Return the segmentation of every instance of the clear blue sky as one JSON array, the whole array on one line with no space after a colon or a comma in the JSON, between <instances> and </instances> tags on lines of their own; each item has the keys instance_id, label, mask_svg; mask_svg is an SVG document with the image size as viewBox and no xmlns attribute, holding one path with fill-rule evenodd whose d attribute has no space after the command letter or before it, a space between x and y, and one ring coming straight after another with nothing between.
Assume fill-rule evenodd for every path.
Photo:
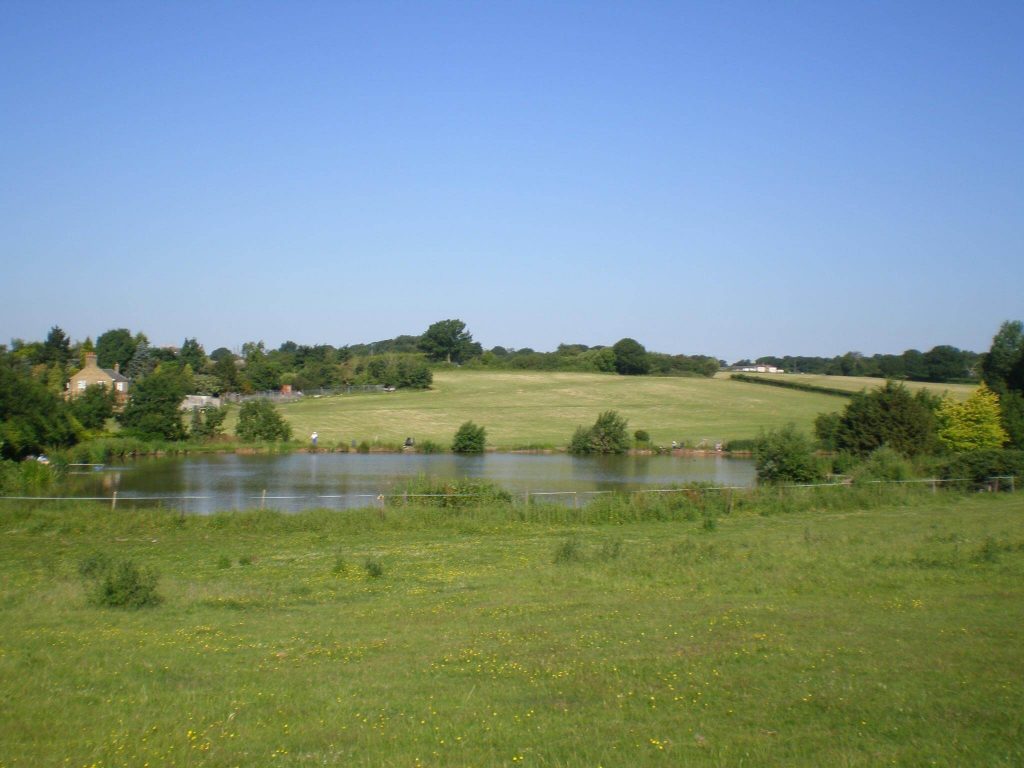
<instances>
[{"instance_id":1,"label":"clear blue sky","mask_svg":"<svg viewBox=\"0 0 1024 768\"><path fill-rule=\"evenodd\" d=\"M157 346L197 337L208 350L255 340L343 345L423 332L433 320L460 317L481 344L549 350L561 343L609 344L630 335L652 350L736 358L764 355L896 352L945 344L984 351L1002 320L1024 318L1024 2L618 2L2 2L0 6L0 339L42 339L54 324L78 340L119 326L145 332Z\"/></svg>"}]
</instances>

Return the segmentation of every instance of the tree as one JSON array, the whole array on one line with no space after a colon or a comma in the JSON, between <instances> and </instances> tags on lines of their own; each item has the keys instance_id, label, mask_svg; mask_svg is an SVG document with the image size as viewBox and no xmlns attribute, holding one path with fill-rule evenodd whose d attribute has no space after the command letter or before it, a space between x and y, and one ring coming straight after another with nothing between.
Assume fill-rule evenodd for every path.
<instances>
[{"instance_id":1,"label":"tree","mask_svg":"<svg viewBox=\"0 0 1024 768\"><path fill-rule=\"evenodd\" d=\"M4 355L0 357L0 458L19 459L31 453L39 453L49 446L66 446L74 443L77 435L65 401L39 381L14 366L9 356Z\"/></svg>"},{"instance_id":2,"label":"tree","mask_svg":"<svg viewBox=\"0 0 1024 768\"><path fill-rule=\"evenodd\" d=\"M630 448L630 439L627 431L628 421L613 410L609 410L600 414L594 425L588 428L579 426L570 441L569 452L577 455L600 454L623 454Z\"/></svg>"},{"instance_id":3,"label":"tree","mask_svg":"<svg viewBox=\"0 0 1024 768\"><path fill-rule=\"evenodd\" d=\"M210 440L223 434L223 423L227 415L227 406L217 407L193 408L189 433L190 438L194 440Z\"/></svg>"},{"instance_id":4,"label":"tree","mask_svg":"<svg viewBox=\"0 0 1024 768\"><path fill-rule=\"evenodd\" d=\"M262 440L267 441L286 441L291 439L292 433L291 427L280 415L272 403L265 399L255 399L243 403L240 409L236 430L236 435L242 440L249 442Z\"/></svg>"},{"instance_id":5,"label":"tree","mask_svg":"<svg viewBox=\"0 0 1024 768\"><path fill-rule=\"evenodd\" d=\"M180 405L192 387L189 378L177 364L163 364L151 374L134 385L131 398L118 419L126 433L146 440L181 440L185 438Z\"/></svg>"},{"instance_id":6,"label":"tree","mask_svg":"<svg viewBox=\"0 0 1024 768\"><path fill-rule=\"evenodd\" d=\"M238 392L241 388L241 378L233 355L229 354L217 358L213 368L213 374L218 380L219 392Z\"/></svg>"},{"instance_id":7,"label":"tree","mask_svg":"<svg viewBox=\"0 0 1024 768\"><path fill-rule=\"evenodd\" d=\"M934 382L946 382L965 377L967 373L967 366L964 352L955 347L947 345L941 345L935 347L924 355L924 362L928 380Z\"/></svg>"},{"instance_id":8,"label":"tree","mask_svg":"<svg viewBox=\"0 0 1024 768\"><path fill-rule=\"evenodd\" d=\"M101 430L105 428L106 420L113 416L117 396L113 387L104 386L100 384L94 384L88 386L84 391L74 397L69 406L72 414L83 427L92 430Z\"/></svg>"},{"instance_id":9,"label":"tree","mask_svg":"<svg viewBox=\"0 0 1024 768\"><path fill-rule=\"evenodd\" d=\"M962 404L947 398L940 404L937 414L939 425L938 436L943 445L955 452L994 449L1000 448L1007 442L1008 434L1001 424L1001 415L999 397L982 383Z\"/></svg>"},{"instance_id":10,"label":"tree","mask_svg":"<svg viewBox=\"0 0 1024 768\"><path fill-rule=\"evenodd\" d=\"M433 323L420 338L418 344L420 349L426 353L430 360L461 363L474 354L480 354L479 344L474 344L472 336L466 329L465 323L457 319L448 319Z\"/></svg>"},{"instance_id":11,"label":"tree","mask_svg":"<svg viewBox=\"0 0 1024 768\"><path fill-rule=\"evenodd\" d=\"M178 358L182 363L190 365L194 373L201 373L206 365L206 356L202 346L198 342L195 338L186 338L183 342Z\"/></svg>"},{"instance_id":12,"label":"tree","mask_svg":"<svg viewBox=\"0 0 1024 768\"><path fill-rule=\"evenodd\" d=\"M993 339L989 352L983 356L981 367L982 376L988 387L999 394L1017 387L1011 387L1010 383L1015 367L1024 365L1024 324L1020 321L1005 321ZM1024 386L1023 381L1020 386Z\"/></svg>"},{"instance_id":13,"label":"tree","mask_svg":"<svg viewBox=\"0 0 1024 768\"><path fill-rule=\"evenodd\" d=\"M108 331L98 337L96 343L97 365L102 368L112 368L117 364L124 368L131 359L135 351L137 344L136 340L127 329L121 328Z\"/></svg>"},{"instance_id":14,"label":"tree","mask_svg":"<svg viewBox=\"0 0 1024 768\"><path fill-rule=\"evenodd\" d=\"M912 396L904 384L888 381L884 386L868 392L863 391L854 395L841 415L834 435L836 448L865 456L886 444L906 457L928 452L935 445L936 431L934 408L938 403L923 390Z\"/></svg>"},{"instance_id":15,"label":"tree","mask_svg":"<svg viewBox=\"0 0 1024 768\"><path fill-rule=\"evenodd\" d=\"M481 453L485 450L486 434L485 427L476 425L473 421L467 421L461 425L455 434L452 444L451 450L456 453Z\"/></svg>"},{"instance_id":16,"label":"tree","mask_svg":"<svg viewBox=\"0 0 1024 768\"><path fill-rule=\"evenodd\" d=\"M821 473L814 456L814 450L810 439L796 429L795 424L791 423L780 429L761 433L755 441L754 455L758 481L764 483L810 483L820 479Z\"/></svg>"},{"instance_id":17,"label":"tree","mask_svg":"<svg viewBox=\"0 0 1024 768\"><path fill-rule=\"evenodd\" d=\"M612 350L615 357L615 370L622 375L639 375L646 374L650 369L650 364L647 352L643 345L631 338L624 338L612 345Z\"/></svg>"},{"instance_id":18,"label":"tree","mask_svg":"<svg viewBox=\"0 0 1024 768\"><path fill-rule=\"evenodd\" d=\"M150 375L156 367L157 363L146 337L141 334L136 339L136 344L134 352L126 367L125 374L132 382L138 382Z\"/></svg>"},{"instance_id":19,"label":"tree","mask_svg":"<svg viewBox=\"0 0 1024 768\"><path fill-rule=\"evenodd\" d=\"M70 341L64 331L58 326L53 326L50 330L43 344L43 361L51 365L55 364L63 369L67 365L71 358Z\"/></svg>"}]
</instances>

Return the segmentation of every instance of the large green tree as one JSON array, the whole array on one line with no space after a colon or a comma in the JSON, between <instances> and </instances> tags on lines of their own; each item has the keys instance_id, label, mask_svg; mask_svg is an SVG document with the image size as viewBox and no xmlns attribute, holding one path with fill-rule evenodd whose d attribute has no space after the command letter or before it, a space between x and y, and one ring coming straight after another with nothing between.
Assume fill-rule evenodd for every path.
<instances>
[{"instance_id":1,"label":"large green tree","mask_svg":"<svg viewBox=\"0 0 1024 768\"><path fill-rule=\"evenodd\" d=\"M635 340L627 337L620 340L612 346L615 363L615 369L619 374L628 375L640 375L648 373L650 369L650 362L648 354L644 346Z\"/></svg>"},{"instance_id":2,"label":"large green tree","mask_svg":"<svg viewBox=\"0 0 1024 768\"><path fill-rule=\"evenodd\" d=\"M1000 396L1001 422L1008 436L1010 447L1024 448L1024 324L1020 321L1005 321L994 337L989 352L982 356L981 366L982 376L987 385Z\"/></svg>"},{"instance_id":3,"label":"large green tree","mask_svg":"<svg viewBox=\"0 0 1024 768\"><path fill-rule=\"evenodd\" d=\"M0 355L0 457L11 459L18 459L32 453L41 453L46 447L71 445L76 439L75 428L63 399L16 365L9 355Z\"/></svg>"},{"instance_id":4,"label":"large green tree","mask_svg":"<svg viewBox=\"0 0 1024 768\"><path fill-rule=\"evenodd\" d=\"M181 403L191 388L191 382L182 367L172 362L160 366L155 371L133 386L130 401L118 418L125 433L145 439L181 440L186 436L182 421Z\"/></svg>"},{"instance_id":5,"label":"large green tree","mask_svg":"<svg viewBox=\"0 0 1024 768\"><path fill-rule=\"evenodd\" d=\"M194 373L201 373L206 365L207 359L202 345L194 338L185 338L177 358L184 364L188 364L192 369Z\"/></svg>"},{"instance_id":6,"label":"large green tree","mask_svg":"<svg viewBox=\"0 0 1024 768\"><path fill-rule=\"evenodd\" d=\"M137 339L133 337L129 330L124 328L120 328L107 331L98 337L95 345L97 358L97 365L102 368L112 368L118 363L123 369L134 355L137 344Z\"/></svg>"},{"instance_id":7,"label":"large green tree","mask_svg":"<svg viewBox=\"0 0 1024 768\"><path fill-rule=\"evenodd\" d=\"M945 446L955 452L996 449L1001 448L1008 440L1007 432L1001 424L1000 404L998 396L982 383L965 402L957 402L948 398L943 401L937 412L939 424L938 437Z\"/></svg>"},{"instance_id":8,"label":"large green tree","mask_svg":"<svg viewBox=\"0 0 1024 768\"><path fill-rule=\"evenodd\" d=\"M867 455L885 444L905 456L911 456L929 452L936 446L936 424L934 409L937 404L923 389L913 396L904 384L888 381L884 387L855 394L847 405L831 435L818 435L824 439L832 439L837 449L861 455Z\"/></svg>"},{"instance_id":9,"label":"large green tree","mask_svg":"<svg viewBox=\"0 0 1024 768\"><path fill-rule=\"evenodd\" d=\"M463 362L473 355L480 354L479 344L475 344L463 321L456 319L448 319L433 323L420 338L418 344L420 349L432 360L459 363Z\"/></svg>"},{"instance_id":10,"label":"large green tree","mask_svg":"<svg viewBox=\"0 0 1024 768\"><path fill-rule=\"evenodd\" d=\"M291 426L282 418L272 403L265 399L255 399L243 403L240 409L236 430L236 435L243 441L286 441L290 439L292 434Z\"/></svg>"}]
</instances>

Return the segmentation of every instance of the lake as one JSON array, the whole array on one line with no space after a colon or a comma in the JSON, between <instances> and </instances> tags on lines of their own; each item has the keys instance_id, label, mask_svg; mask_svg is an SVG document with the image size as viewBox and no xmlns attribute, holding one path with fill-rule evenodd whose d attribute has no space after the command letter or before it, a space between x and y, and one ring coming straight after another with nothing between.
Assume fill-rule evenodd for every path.
<instances>
[{"instance_id":1,"label":"lake","mask_svg":"<svg viewBox=\"0 0 1024 768\"><path fill-rule=\"evenodd\" d=\"M722 486L753 486L755 475L753 460L712 455L689 455L576 457L563 454L528 454L494 453L472 456L445 454L404 454L302 453L289 455L252 456L231 454L176 458L144 459L118 466L73 474L67 479L67 495L109 497L116 491L119 500L148 500L152 503L202 514L231 509L271 508L291 511L319 507L343 509L371 505L380 494L400 493L404 483L421 475L442 479L485 478L516 495L574 504L573 492L580 502L600 492L667 488L689 482L702 482Z\"/></svg>"}]
</instances>

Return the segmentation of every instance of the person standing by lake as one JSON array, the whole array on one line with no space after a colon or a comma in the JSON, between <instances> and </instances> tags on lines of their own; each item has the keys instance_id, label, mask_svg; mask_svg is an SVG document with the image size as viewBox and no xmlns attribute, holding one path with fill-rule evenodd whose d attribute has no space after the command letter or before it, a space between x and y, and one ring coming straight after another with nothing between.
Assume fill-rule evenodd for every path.
<instances>
[{"instance_id":1,"label":"person standing by lake","mask_svg":"<svg viewBox=\"0 0 1024 768\"><path fill-rule=\"evenodd\" d=\"M317 446L318 438L318 434L315 430L311 436L312 447L315 449Z\"/></svg>"}]
</instances>

